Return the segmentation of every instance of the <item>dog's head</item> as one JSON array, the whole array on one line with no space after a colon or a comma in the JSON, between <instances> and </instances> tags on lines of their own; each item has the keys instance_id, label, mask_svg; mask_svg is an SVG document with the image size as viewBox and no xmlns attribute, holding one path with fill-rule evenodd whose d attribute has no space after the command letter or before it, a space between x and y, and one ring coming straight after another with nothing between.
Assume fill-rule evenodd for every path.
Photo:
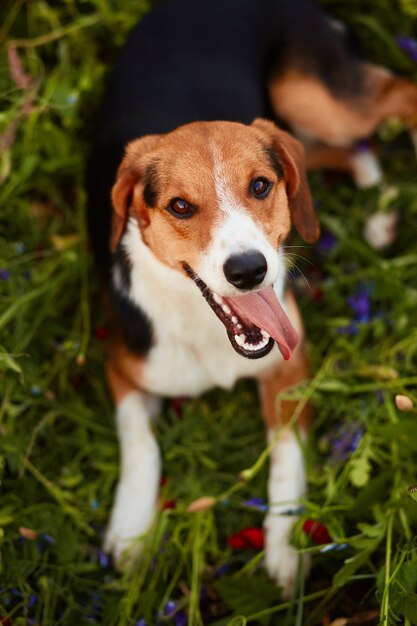
<instances>
[{"instance_id":1,"label":"dog's head","mask_svg":"<svg viewBox=\"0 0 417 626\"><path fill-rule=\"evenodd\" d=\"M268 353L276 340L285 359L289 357L298 339L273 290L279 269L278 249L288 235L292 222L305 241L312 242L316 240L319 230L304 170L303 151L300 143L268 121L257 120L250 126L228 122L203 122L189 124L165 135L143 137L129 144L112 192L114 210L112 227L111 250L116 249L129 217L136 218L140 235L145 243L162 263L182 273L195 282L214 311L226 327L231 344L238 353L249 358L258 358Z\"/></svg>"}]
</instances>

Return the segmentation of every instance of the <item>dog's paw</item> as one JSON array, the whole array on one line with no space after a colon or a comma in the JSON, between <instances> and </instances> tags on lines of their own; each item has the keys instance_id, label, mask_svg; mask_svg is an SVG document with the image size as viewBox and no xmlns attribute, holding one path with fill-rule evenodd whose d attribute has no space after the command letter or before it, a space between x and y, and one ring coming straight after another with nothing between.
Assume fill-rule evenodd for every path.
<instances>
[{"instance_id":1,"label":"dog's paw","mask_svg":"<svg viewBox=\"0 0 417 626\"><path fill-rule=\"evenodd\" d=\"M137 486L126 480L121 480L117 488L116 498L106 532L104 543L104 550L112 555L116 566L122 570L128 569L137 562L143 547L143 537L151 526L155 511L156 501L149 498L144 501L137 492Z\"/></svg>"},{"instance_id":2,"label":"dog's paw","mask_svg":"<svg viewBox=\"0 0 417 626\"><path fill-rule=\"evenodd\" d=\"M283 596L287 598L291 597L295 585L299 574L300 560L300 556L298 552L289 542L294 518L290 519L276 515L270 514L266 516L264 525L265 531L265 567L270 577L277 585L283 589ZM302 566L304 576L308 574L309 566L309 558L304 554Z\"/></svg>"}]
</instances>

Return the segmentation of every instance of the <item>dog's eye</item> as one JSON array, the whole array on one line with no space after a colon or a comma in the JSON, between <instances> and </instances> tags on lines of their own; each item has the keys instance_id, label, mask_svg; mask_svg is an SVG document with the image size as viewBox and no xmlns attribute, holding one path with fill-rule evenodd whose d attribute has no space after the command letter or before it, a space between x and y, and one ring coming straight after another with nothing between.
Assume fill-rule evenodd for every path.
<instances>
[{"instance_id":1,"label":"dog's eye","mask_svg":"<svg viewBox=\"0 0 417 626\"><path fill-rule=\"evenodd\" d=\"M186 218L190 218L194 214L196 209L188 202L181 198L173 198L170 202L167 208L170 213L176 217L182 219Z\"/></svg>"},{"instance_id":2,"label":"dog's eye","mask_svg":"<svg viewBox=\"0 0 417 626\"><path fill-rule=\"evenodd\" d=\"M265 178L261 177L255 179L251 182L250 189L251 193L257 198L262 199L267 197L272 187L272 183Z\"/></svg>"}]
</instances>

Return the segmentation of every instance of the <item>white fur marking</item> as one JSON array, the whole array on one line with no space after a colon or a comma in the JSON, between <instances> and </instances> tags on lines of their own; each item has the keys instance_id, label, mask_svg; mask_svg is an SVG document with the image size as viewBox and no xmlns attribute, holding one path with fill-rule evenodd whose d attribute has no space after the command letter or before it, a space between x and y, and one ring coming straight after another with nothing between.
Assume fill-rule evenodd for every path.
<instances>
[{"instance_id":1,"label":"white fur marking","mask_svg":"<svg viewBox=\"0 0 417 626\"><path fill-rule=\"evenodd\" d=\"M264 523L266 532L265 545L265 563L267 571L277 584L283 587L284 593L288 598L297 575L298 562L299 556L296 549L290 545L291 532L294 521L294 517L279 515L289 509L297 507L306 490L306 480L304 462L302 452L294 433L290 432L276 442L270 454L270 471L268 483L268 492L270 507ZM269 434L269 441L276 434L271 430Z\"/></svg>"},{"instance_id":2,"label":"white fur marking","mask_svg":"<svg viewBox=\"0 0 417 626\"><path fill-rule=\"evenodd\" d=\"M216 147L212 145L212 149L214 164L214 174L216 194L219 202L219 208L222 213L228 214L232 213L240 208L239 203L233 195L231 190L233 187L231 181L229 181L222 166L222 160Z\"/></svg>"},{"instance_id":3,"label":"white fur marking","mask_svg":"<svg viewBox=\"0 0 417 626\"><path fill-rule=\"evenodd\" d=\"M105 549L113 554L116 561L120 561L124 551L131 546L133 541L147 531L151 523L155 510L159 486L160 472L160 458L158 446L149 423L148 407L152 404L150 396L137 392L132 392L118 405L116 415L118 432L121 449L121 466L119 482L117 487L115 500L105 538ZM138 552L141 546L136 543L132 549Z\"/></svg>"},{"instance_id":4,"label":"white fur marking","mask_svg":"<svg viewBox=\"0 0 417 626\"><path fill-rule=\"evenodd\" d=\"M369 150L364 151L356 151L350 160L352 165L354 181L358 187L364 189L372 187L378 184L382 181L382 171L378 160L375 154Z\"/></svg>"},{"instance_id":5,"label":"white fur marking","mask_svg":"<svg viewBox=\"0 0 417 626\"><path fill-rule=\"evenodd\" d=\"M272 284L277 280L280 265L285 270L282 256L269 242L262 228L257 225L251 215L242 208L232 210L228 207L223 219L213 231L211 241L198 266L194 269L211 290L224 297L242 294L241 292L227 281L223 268L225 262L232 255L241 254L250 250L256 250L263 254L266 260L268 269L263 281L259 286L259 290Z\"/></svg>"}]
</instances>

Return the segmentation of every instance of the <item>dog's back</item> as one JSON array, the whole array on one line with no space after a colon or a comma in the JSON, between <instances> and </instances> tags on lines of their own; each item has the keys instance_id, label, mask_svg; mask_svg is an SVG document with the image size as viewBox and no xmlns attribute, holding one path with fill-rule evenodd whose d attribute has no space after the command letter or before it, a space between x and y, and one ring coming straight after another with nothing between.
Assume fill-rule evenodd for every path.
<instances>
[{"instance_id":1,"label":"dog's back","mask_svg":"<svg viewBox=\"0 0 417 626\"><path fill-rule=\"evenodd\" d=\"M107 268L110 225L110 190L126 144L135 138L148 134L168 132L185 123L202 120L209 121L220 120L250 123L257 117L273 117L267 94L267 79L270 74L278 75L290 65L319 76L336 94L351 89L358 83L352 56L348 50L345 37L311 0L236 0L229 2L218 0L202 3L197 0L167 0L156 7L132 31L111 75L99 118L95 142L88 167L89 222L93 248L101 268Z\"/></svg>"}]
</instances>

